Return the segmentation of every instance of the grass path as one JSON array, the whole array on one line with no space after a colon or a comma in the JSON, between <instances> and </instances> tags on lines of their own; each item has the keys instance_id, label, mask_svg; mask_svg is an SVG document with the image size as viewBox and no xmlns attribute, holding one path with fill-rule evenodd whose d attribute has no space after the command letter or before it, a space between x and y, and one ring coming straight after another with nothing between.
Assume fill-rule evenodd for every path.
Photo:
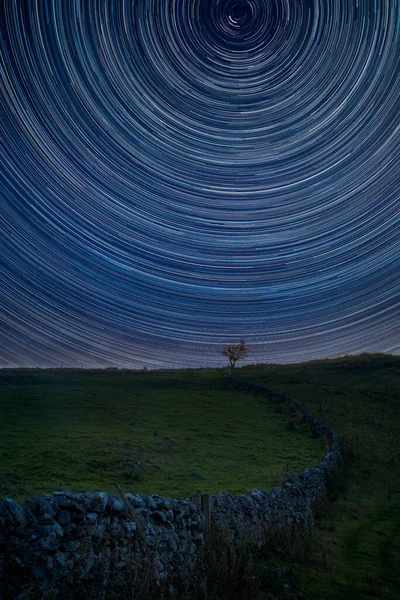
<instances>
[{"instance_id":1,"label":"grass path","mask_svg":"<svg viewBox=\"0 0 400 600\"><path fill-rule=\"evenodd\" d=\"M330 556L325 572L301 566L302 574L301 588L307 597L317 600L364 600L368 598L398 600L400 594L400 361L385 365L350 365L337 361L324 365L307 364L294 367L252 371L242 371L242 375L277 391L287 393L304 403L313 414L336 431L347 454L352 457L347 488L332 505L330 513L321 522L321 536L325 550Z\"/></svg>"}]
</instances>

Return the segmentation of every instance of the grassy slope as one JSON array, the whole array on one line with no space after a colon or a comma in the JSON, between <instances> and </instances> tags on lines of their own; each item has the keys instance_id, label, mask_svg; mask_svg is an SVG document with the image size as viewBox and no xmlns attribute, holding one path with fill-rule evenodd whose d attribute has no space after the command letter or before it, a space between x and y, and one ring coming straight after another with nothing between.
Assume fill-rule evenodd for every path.
<instances>
[{"instance_id":1,"label":"grassy slope","mask_svg":"<svg viewBox=\"0 0 400 600\"><path fill-rule=\"evenodd\" d=\"M224 488L239 493L241 488L266 487L273 483L273 474L286 469L294 470L317 461L323 450L316 440L312 440L292 418L278 412L273 402L265 407L254 396L223 390L221 373L200 371L196 373L101 374L65 373L0 373L0 478L9 482L0 493L21 494L40 482L50 490L59 485L82 489L95 488L111 489L114 479L121 480L126 489L182 495L196 490L219 491ZM320 551L328 560L313 564L293 563L292 583L311 600L363 600L370 598L394 600L400 597L399 569L400 563L400 361L378 366L368 357L361 357L365 368L360 367L358 358L292 366L240 371L240 376L261 382L269 388L289 393L305 403L315 415L335 429L348 453L353 454L347 491L339 496L328 515L320 521ZM121 471L115 468L119 461L133 456L134 460L152 461L149 467Z\"/></svg>"},{"instance_id":2,"label":"grassy slope","mask_svg":"<svg viewBox=\"0 0 400 600\"><path fill-rule=\"evenodd\" d=\"M198 491L215 493L225 490L236 493L258 487L267 488L275 484L277 475L288 469L295 470L314 465L322 456L324 449L322 441L313 439L306 428L290 429L290 413L276 414L271 406L258 403L256 398L245 393L233 393L224 387L222 372L151 373L75 372L2 372L0 378L0 493L21 499L28 493L40 493L60 488L84 491L91 489L115 490L114 483L118 480L125 490L174 496L183 496Z\"/></svg>"},{"instance_id":3,"label":"grassy slope","mask_svg":"<svg viewBox=\"0 0 400 600\"><path fill-rule=\"evenodd\" d=\"M400 361L381 366L353 365L336 362L310 364L296 367L249 371L242 371L242 376L261 383L272 389L287 393L302 401L316 416L336 430L348 454L352 456L348 489L334 503L331 514L321 522L323 543L330 556L327 569L300 566L302 573L300 587L308 598L330 600L377 598L396 599L400 597L400 431Z\"/></svg>"}]
</instances>

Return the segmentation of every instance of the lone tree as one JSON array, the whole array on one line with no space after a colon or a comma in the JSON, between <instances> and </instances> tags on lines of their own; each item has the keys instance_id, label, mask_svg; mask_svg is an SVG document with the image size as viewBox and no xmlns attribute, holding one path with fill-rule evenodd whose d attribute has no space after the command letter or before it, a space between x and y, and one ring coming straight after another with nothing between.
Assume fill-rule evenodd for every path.
<instances>
[{"instance_id":1,"label":"lone tree","mask_svg":"<svg viewBox=\"0 0 400 600\"><path fill-rule=\"evenodd\" d=\"M244 340L240 340L240 342L236 344L230 344L225 347L219 351L220 354L228 358L230 364L230 368L233 369L237 361L247 357L250 351L246 346Z\"/></svg>"}]
</instances>

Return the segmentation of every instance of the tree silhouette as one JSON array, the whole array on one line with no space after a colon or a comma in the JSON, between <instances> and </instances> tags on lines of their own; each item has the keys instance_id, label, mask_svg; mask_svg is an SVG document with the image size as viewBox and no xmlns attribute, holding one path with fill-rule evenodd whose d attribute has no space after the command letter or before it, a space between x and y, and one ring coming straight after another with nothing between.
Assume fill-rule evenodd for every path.
<instances>
[{"instance_id":1,"label":"tree silhouette","mask_svg":"<svg viewBox=\"0 0 400 600\"><path fill-rule=\"evenodd\" d=\"M233 369L237 361L247 357L250 351L246 346L244 340L240 340L240 342L236 344L229 344L219 351L220 354L228 358L230 364L230 368Z\"/></svg>"}]
</instances>

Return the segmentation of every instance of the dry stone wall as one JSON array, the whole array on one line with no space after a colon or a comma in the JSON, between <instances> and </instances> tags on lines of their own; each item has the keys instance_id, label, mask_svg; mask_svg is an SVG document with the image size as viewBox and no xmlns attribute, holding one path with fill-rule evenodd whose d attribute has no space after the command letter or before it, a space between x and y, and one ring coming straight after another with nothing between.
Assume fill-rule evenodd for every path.
<instances>
[{"instance_id":1,"label":"dry stone wall","mask_svg":"<svg viewBox=\"0 0 400 600\"><path fill-rule=\"evenodd\" d=\"M146 570L146 561L150 561L156 577L161 580L189 569L195 565L196 556L203 543L205 529L209 522L199 504L190 499L181 500L127 493L125 498L103 492L73 493L68 490L30 498L22 505L7 498L0 501L0 574L4 598L29 598L28 587L33 578L44 593L53 586L66 590L78 580L100 580L106 589L112 575L130 564L137 564L138 576ZM331 429L318 422L301 403L285 395L272 393L259 385L230 377L227 382L234 388L256 393L271 394L292 405L316 434L326 437L330 448L316 467L304 471L290 478L286 484L268 491L258 490L237 497L224 492L209 498L213 521L225 524L234 538L245 530L261 541L267 525L273 523L276 527L306 524L312 517L312 505L325 492L327 474L338 466L341 456L340 444L336 435Z\"/></svg>"}]
</instances>

